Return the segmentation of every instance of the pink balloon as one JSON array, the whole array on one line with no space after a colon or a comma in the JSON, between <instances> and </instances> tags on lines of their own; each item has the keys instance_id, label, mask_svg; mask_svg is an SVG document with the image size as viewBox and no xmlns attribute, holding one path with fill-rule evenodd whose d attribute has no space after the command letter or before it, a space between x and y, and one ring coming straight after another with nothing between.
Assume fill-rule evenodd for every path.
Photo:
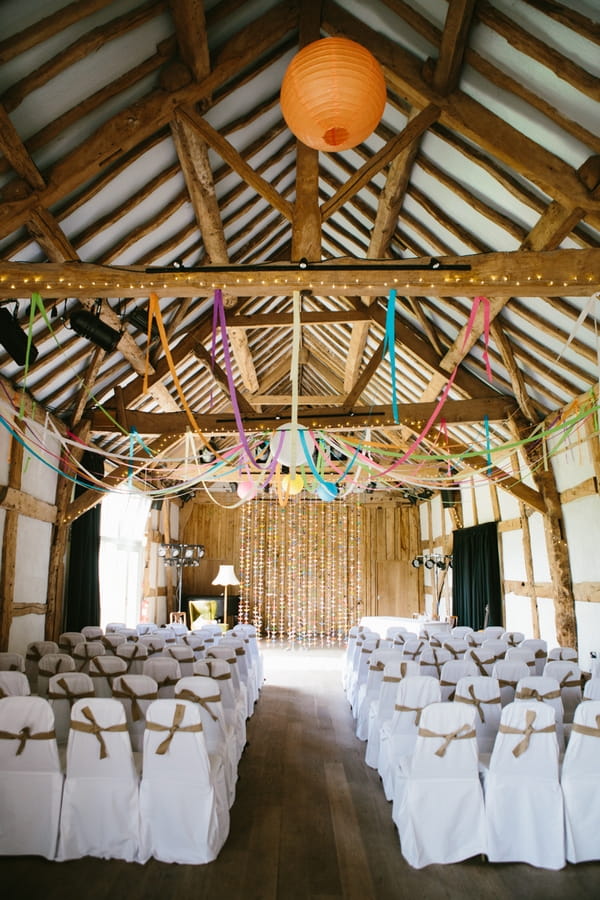
<instances>
[{"instance_id":1,"label":"pink balloon","mask_svg":"<svg viewBox=\"0 0 600 900\"><path fill-rule=\"evenodd\" d=\"M258 485L251 479L244 479L238 483L237 494L241 500L246 501L253 499L256 495L258 490Z\"/></svg>"}]
</instances>

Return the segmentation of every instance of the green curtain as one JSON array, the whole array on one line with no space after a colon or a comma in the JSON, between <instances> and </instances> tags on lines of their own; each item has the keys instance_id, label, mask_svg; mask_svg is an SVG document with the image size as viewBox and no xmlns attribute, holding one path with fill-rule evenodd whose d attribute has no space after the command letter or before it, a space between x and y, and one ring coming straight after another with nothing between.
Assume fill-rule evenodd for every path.
<instances>
[{"instance_id":1,"label":"green curtain","mask_svg":"<svg viewBox=\"0 0 600 900\"><path fill-rule=\"evenodd\" d=\"M453 614L457 616L459 625L471 626L476 631L487 625L502 625L502 596L497 525L496 521L485 524L457 530L453 534L453 552L452 556L453 578Z\"/></svg>"},{"instance_id":2,"label":"green curtain","mask_svg":"<svg viewBox=\"0 0 600 900\"><path fill-rule=\"evenodd\" d=\"M80 631L85 625L100 625L100 605L98 563L100 540L100 503L74 521L71 526L69 565L63 626L65 631ZM89 472L99 478L104 476L104 458L91 451L86 451L82 458L82 466ZM84 492L89 485L81 478L82 483L75 487L75 498ZM89 487L94 488L94 484L90 482Z\"/></svg>"}]
</instances>

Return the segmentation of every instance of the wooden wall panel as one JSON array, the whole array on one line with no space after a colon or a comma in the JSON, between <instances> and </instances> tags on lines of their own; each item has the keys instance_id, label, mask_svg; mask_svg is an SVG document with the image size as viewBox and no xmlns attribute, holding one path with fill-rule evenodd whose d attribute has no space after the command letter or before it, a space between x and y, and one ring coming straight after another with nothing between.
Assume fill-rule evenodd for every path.
<instances>
[{"instance_id":1,"label":"wooden wall panel","mask_svg":"<svg viewBox=\"0 0 600 900\"><path fill-rule=\"evenodd\" d=\"M179 538L185 543L203 544L205 548L205 555L198 567L184 569L183 578L183 595L218 595L222 593L222 588L211 585L221 563L233 564L239 577L241 507L230 509L223 508L213 503L200 502L192 500L193 507L187 517Z\"/></svg>"}]
</instances>

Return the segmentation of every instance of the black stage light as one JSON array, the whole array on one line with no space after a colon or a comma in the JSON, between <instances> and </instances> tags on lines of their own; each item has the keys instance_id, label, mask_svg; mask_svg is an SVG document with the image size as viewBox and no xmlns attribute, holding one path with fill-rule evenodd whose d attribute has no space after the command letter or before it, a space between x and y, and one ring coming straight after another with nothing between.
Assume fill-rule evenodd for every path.
<instances>
[{"instance_id":1,"label":"black stage light","mask_svg":"<svg viewBox=\"0 0 600 900\"><path fill-rule=\"evenodd\" d=\"M108 325L92 312L84 309L82 310L77 310L70 315L69 319L72 329L78 334L108 352L112 352L116 347L121 337L121 333Z\"/></svg>"},{"instance_id":2,"label":"black stage light","mask_svg":"<svg viewBox=\"0 0 600 900\"><path fill-rule=\"evenodd\" d=\"M19 366L24 366L27 358L27 350L28 336L26 332L21 329L16 318L11 314L7 308L0 308L0 343ZM30 347L29 360L30 364L34 362L38 355L38 350L32 343Z\"/></svg>"}]
</instances>

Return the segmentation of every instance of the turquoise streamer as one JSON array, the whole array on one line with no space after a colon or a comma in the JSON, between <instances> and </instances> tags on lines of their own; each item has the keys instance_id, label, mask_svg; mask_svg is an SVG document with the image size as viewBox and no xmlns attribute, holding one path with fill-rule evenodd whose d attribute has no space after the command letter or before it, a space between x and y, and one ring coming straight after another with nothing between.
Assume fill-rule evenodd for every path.
<instances>
[{"instance_id":1,"label":"turquoise streamer","mask_svg":"<svg viewBox=\"0 0 600 900\"><path fill-rule=\"evenodd\" d=\"M485 434L486 446L486 453L488 464L487 475L491 478L492 471L491 444L489 418L487 414L484 417Z\"/></svg>"},{"instance_id":2,"label":"turquoise streamer","mask_svg":"<svg viewBox=\"0 0 600 900\"><path fill-rule=\"evenodd\" d=\"M395 424L399 424L399 417L396 384L395 332L395 313L396 289L391 289L388 300L386 315L386 327L382 354L382 358L385 358L386 351L389 351L392 389L392 411Z\"/></svg>"}]
</instances>

